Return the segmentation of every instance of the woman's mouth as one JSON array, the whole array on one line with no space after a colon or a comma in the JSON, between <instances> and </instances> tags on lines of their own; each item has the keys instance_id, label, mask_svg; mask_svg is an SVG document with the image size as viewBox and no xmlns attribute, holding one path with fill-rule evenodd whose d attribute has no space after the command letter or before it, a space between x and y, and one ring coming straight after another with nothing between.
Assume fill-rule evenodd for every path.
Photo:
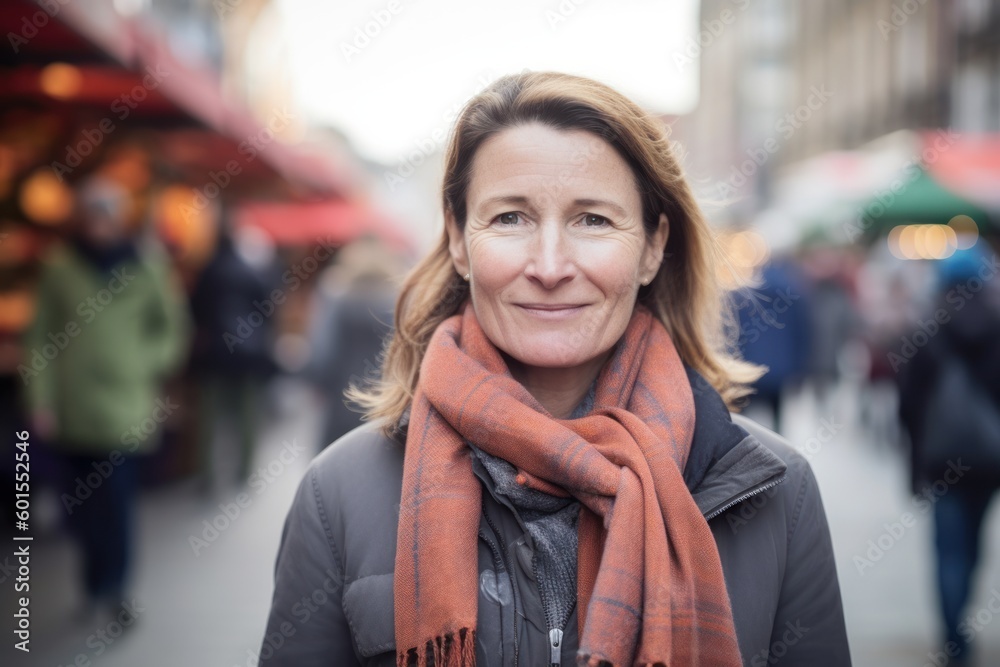
<instances>
[{"instance_id":1,"label":"woman's mouth","mask_svg":"<svg viewBox=\"0 0 1000 667\"><path fill-rule=\"evenodd\" d=\"M587 304L551 303L519 303L515 305L527 314L541 319L556 320L569 318L576 315L585 308Z\"/></svg>"}]
</instances>

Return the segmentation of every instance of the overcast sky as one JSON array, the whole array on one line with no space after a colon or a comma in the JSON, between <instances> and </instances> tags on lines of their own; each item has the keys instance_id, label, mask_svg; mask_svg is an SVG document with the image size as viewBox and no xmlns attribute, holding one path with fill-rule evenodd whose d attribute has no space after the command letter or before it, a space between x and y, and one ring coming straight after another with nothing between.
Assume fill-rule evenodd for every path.
<instances>
[{"instance_id":1,"label":"overcast sky","mask_svg":"<svg viewBox=\"0 0 1000 667\"><path fill-rule=\"evenodd\" d=\"M500 2L445 0L389 0L334 2L327 0L278 0L288 36L297 105L310 119L340 128L364 156L392 165L422 144L425 149L448 130L459 107L490 80L508 72L551 69L589 76L607 82L649 109L662 113L684 113L695 105L697 93L697 63L678 60L697 28L697 0L507 0Z\"/></svg>"}]
</instances>

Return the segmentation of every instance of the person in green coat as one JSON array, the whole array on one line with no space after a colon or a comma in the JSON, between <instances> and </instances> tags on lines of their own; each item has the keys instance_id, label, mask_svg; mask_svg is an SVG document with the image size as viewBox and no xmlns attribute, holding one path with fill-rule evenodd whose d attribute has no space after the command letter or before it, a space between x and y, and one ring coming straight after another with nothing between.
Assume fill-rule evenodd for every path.
<instances>
[{"instance_id":1,"label":"person in green coat","mask_svg":"<svg viewBox=\"0 0 1000 667\"><path fill-rule=\"evenodd\" d=\"M37 436L50 443L65 462L66 482L60 496L70 528L82 548L87 607L92 610L121 605L129 561L131 527L138 486L137 456L156 448L158 427L179 407L178 398L162 393L163 381L179 365L187 351L189 328L182 293L175 285L165 253L139 247L126 228L129 194L116 183L97 177L84 182L79 191L75 233L67 244L54 248L42 263L38 286L35 319L26 334L24 359L19 368Z\"/></svg>"}]
</instances>

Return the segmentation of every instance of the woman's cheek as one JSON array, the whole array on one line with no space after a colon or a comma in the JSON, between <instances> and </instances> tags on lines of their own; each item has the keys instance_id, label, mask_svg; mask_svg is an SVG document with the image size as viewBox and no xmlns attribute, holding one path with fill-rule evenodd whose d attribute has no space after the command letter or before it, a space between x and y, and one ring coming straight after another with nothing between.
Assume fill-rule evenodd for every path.
<instances>
[{"instance_id":1,"label":"woman's cheek","mask_svg":"<svg viewBox=\"0 0 1000 667\"><path fill-rule=\"evenodd\" d=\"M502 281L517 275L524 257L526 256L523 241L512 236L502 236L498 235L490 238L484 238L470 243L469 251L474 274L482 281L489 279L492 282L497 280Z\"/></svg>"},{"instance_id":2,"label":"woman's cheek","mask_svg":"<svg viewBox=\"0 0 1000 667\"><path fill-rule=\"evenodd\" d=\"M630 293L637 286L638 261L632 253L622 253L620 247L616 253L605 253L599 256L593 256L581 263L582 268L595 284L599 285L606 294Z\"/></svg>"}]
</instances>

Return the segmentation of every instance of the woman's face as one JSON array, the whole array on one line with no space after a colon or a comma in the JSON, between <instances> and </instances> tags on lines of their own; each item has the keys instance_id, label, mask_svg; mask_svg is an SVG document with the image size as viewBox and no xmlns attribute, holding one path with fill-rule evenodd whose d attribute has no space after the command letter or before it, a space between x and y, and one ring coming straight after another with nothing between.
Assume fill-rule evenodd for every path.
<instances>
[{"instance_id":1,"label":"woman's face","mask_svg":"<svg viewBox=\"0 0 1000 667\"><path fill-rule=\"evenodd\" d=\"M667 234L667 219L661 214L657 232L649 238L643 228L641 200L633 174L626 162L606 141L581 130L562 131L536 122L504 130L483 143L474 158L467 200L467 220L463 233L450 217L447 221L451 255L459 275L471 274L471 300L482 329L497 347L529 368L573 368L602 363L628 325L641 282L652 280L660 265Z\"/></svg>"}]
</instances>

